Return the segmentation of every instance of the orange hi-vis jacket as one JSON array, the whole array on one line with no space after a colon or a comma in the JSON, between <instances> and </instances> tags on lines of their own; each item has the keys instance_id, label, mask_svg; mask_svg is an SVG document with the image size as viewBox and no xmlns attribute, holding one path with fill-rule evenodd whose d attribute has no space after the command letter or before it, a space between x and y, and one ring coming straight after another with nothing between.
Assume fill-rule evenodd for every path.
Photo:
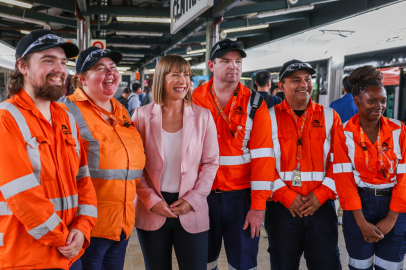
<instances>
[{"instance_id":1,"label":"orange hi-vis jacket","mask_svg":"<svg viewBox=\"0 0 406 270\"><path fill-rule=\"evenodd\" d=\"M305 196L313 191L322 206L329 199L335 199L336 193L333 175L332 153L334 133L341 121L338 115L334 110L315 103L311 99L308 108L308 113L302 136L302 158L300 161L301 177L302 187L292 185L293 170L297 167L298 161L296 157L298 149L298 128L290 109L289 105L285 99L282 103L275 106L269 110L272 123L272 133L276 162L276 167L274 188L272 197L274 201L279 201L288 209L298 194ZM304 114L299 118L299 126L301 126Z\"/></svg>"},{"instance_id":2,"label":"orange hi-vis jacket","mask_svg":"<svg viewBox=\"0 0 406 270\"><path fill-rule=\"evenodd\" d=\"M83 254L85 249L90 243L90 232L96 222L97 215L95 190L91 181L83 146L80 142L80 133L72 115L66 112L54 102L51 103L52 126L36 107L32 100L25 91L21 90L18 94L0 104L0 147L1 151L0 160L0 269L40 269L51 268L66 269ZM69 260L60 253L57 248L65 246L68 234L71 229L78 229L85 235L85 241L83 247L77 256Z\"/></svg>"},{"instance_id":3,"label":"orange hi-vis jacket","mask_svg":"<svg viewBox=\"0 0 406 270\"><path fill-rule=\"evenodd\" d=\"M393 172L389 174L388 170L384 170L386 178L384 177L378 152L378 139L373 145L370 141L367 135L364 136L369 159L367 168L366 161L366 157L361 145L359 115L357 114L337 129L334 144L334 178L340 200L340 204L344 210L355 210L362 209L361 201L358 192L357 187L374 189L384 189L393 188L390 209L396 212L402 213L406 213L406 128L404 124L397 120L391 119L381 116L380 120L381 124L380 133L383 153L382 160L384 163L384 168L390 168L390 163L393 163Z\"/></svg>"},{"instance_id":4,"label":"orange hi-vis jacket","mask_svg":"<svg viewBox=\"0 0 406 270\"><path fill-rule=\"evenodd\" d=\"M136 192L136 186L140 179L145 163L145 158L142 140L137 130L131 125L127 127L119 124L110 125L103 117L101 112L81 89L76 89L74 93L64 99L60 105L70 111L78 124L88 159L90 175L96 191L98 208L98 221L92 231L91 236L119 241L121 232L124 231L128 240L134 227L135 221L135 210L134 203ZM111 101L114 117L130 122L130 118L127 111L120 102L112 97Z\"/></svg>"},{"instance_id":5,"label":"orange hi-vis jacket","mask_svg":"<svg viewBox=\"0 0 406 270\"><path fill-rule=\"evenodd\" d=\"M275 162L272 143L271 123L265 102L260 103L259 94L254 95L257 97L252 103L259 107L256 111L254 119L249 118L252 109L251 100L252 95L251 91L240 83L238 84L239 90L236 103L231 114L232 129L236 131L239 125L242 129L234 139L232 136L229 125L218 113L213 99L210 90L213 80L212 78L209 82L195 89L193 93L193 103L210 110L217 127L218 140L220 153L219 166L213 185L212 190L218 189L225 191L238 190L251 188L251 209L261 210L265 209L266 201L272 193ZM232 97L223 110L225 115L229 115L232 99Z\"/></svg>"}]
</instances>

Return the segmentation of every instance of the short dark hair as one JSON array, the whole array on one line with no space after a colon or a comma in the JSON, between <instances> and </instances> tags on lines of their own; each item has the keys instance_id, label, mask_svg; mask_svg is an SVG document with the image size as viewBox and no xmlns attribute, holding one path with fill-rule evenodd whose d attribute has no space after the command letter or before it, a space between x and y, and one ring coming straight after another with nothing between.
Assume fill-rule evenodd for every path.
<instances>
[{"instance_id":1,"label":"short dark hair","mask_svg":"<svg viewBox=\"0 0 406 270\"><path fill-rule=\"evenodd\" d=\"M127 87L123 89L123 93L128 94L132 93L131 92L131 89Z\"/></svg>"},{"instance_id":2,"label":"short dark hair","mask_svg":"<svg viewBox=\"0 0 406 270\"><path fill-rule=\"evenodd\" d=\"M133 83L131 87L132 87L132 92L136 92L140 87L141 89L141 85L138 83Z\"/></svg>"},{"instance_id":3,"label":"short dark hair","mask_svg":"<svg viewBox=\"0 0 406 270\"><path fill-rule=\"evenodd\" d=\"M349 76L345 76L343 79L342 84L343 82L343 86L347 94L348 93L352 93L353 86L352 85L349 81Z\"/></svg>"},{"instance_id":4,"label":"short dark hair","mask_svg":"<svg viewBox=\"0 0 406 270\"><path fill-rule=\"evenodd\" d=\"M268 84L267 83L271 81L271 75L268 71L264 70L262 70L257 73L255 77L255 81L259 87L264 87Z\"/></svg>"}]
</instances>

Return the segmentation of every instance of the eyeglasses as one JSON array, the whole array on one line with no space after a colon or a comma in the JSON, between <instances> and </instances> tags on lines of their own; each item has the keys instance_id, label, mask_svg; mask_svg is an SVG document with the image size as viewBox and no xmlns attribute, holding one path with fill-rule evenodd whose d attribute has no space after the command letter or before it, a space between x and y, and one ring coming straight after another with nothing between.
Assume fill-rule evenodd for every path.
<instances>
[{"instance_id":1,"label":"eyeglasses","mask_svg":"<svg viewBox=\"0 0 406 270\"><path fill-rule=\"evenodd\" d=\"M234 48L242 50L244 50L244 48L242 44L238 42L232 41L227 41L229 40L223 42L219 42L213 50L210 57L211 59L215 53L216 52L221 49L228 48Z\"/></svg>"},{"instance_id":2,"label":"eyeglasses","mask_svg":"<svg viewBox=\"0 0 406 270\"><path fill-rule=\"evenodd\" d=\"M65 43L67 42L64 39L53 34L48 34L39 38L28 47L24 52L21 57L23 57L34 47L41 45L55 45Z\"/></svg>"},{"instance_id":3,"label":"eyeglasses","mask_svg":"<svg viewBox=\"0 0 406 270\"><path fill-rule=\"evenodd\" d=\"M82 73L83 69L87 62L91 62L95 61L99 59L104 55L110 52L110 50L108 49L102 50L104 49L97 49L99 50L92 51L86 58L82 65L79 73Z\"/></svg>"},{"instance_id":4,"label":"eyeglasses","mask_svg":"<svg viewBox=\"0 0 406 270\"><path fill-rule=\"evenodd\" d=\"M284 78L283 77L286 72L297 71L303 68L312 68L312 66L310 64L306 63L294 63L290 65L285 69L285 70L280 77L280 78Z\"/></svg>"}]
</instances>

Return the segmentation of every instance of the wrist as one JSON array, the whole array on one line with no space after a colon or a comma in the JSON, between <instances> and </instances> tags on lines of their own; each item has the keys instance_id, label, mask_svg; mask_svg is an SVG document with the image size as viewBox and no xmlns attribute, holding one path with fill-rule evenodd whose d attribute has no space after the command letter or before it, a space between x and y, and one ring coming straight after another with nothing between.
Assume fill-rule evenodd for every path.
<instances>
[{"instance_id":1,"label":"wrist","mask_svg":"<svg viewBox=\"0 0 406 270\"><path fill-rule=\"evenodd\" d=\"M394 211L390 209L386 217L387 218L392 221L396 221L399 214L399 213Z\"/></svg>"}]
</instances>

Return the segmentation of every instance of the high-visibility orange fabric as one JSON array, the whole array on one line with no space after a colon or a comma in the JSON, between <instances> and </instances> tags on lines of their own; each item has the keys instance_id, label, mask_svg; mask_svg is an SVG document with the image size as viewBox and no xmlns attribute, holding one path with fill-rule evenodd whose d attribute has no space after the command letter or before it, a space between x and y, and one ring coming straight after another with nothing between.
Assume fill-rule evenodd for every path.
<instances>
[{"instance_id":1,"label":"high-visibility orange fabric","mask_svg":"<svg viewBox=\"0 0 406 270\"><path fill-rule=\"evenodd\" d=\"M336 185L341 207L345 210L353 210L362 209L361 201L358 192L357 187L376 189L382 189L393 188L390 209L396 212L402 213L406 213L406 127L402 122L381 116L381 139L384 155L382 160L385 162L385 166L389 169L388 162L392 161L395 167L393 173L384 170L385 174L388 178L384 178L381 168L378 152L377 140L373 145L365 133L365 138L369 159L369 165L367 168L364 151L361 146L359 115L357 114L344 124L339 127L336 132L336 139L334 143L334 178Z\"/></svg>"},{"instance_id":2,"label":"high-visibility orange fabric","mask_svg":"<svg viewBox=\"0 0 406 270\"><path fill-rule=\"evenodd\" d=\"M93 228L91 236L105 238L119 241L121 232L124 231L128 239L133 229L135 221L135 215L134 202L136 191L136 186L141 176L145 163L145 157L141 138L137 130L132 125L128 127L117 124L112 126L108 122L104 120L101 113L97 107L87 96L81 89L76 89L74 93L66 98L60 105L70 111L74 116L79 126L88 159L90 175L96 190L98 206L98 220L95 227ZM130 122L130 118L126 109L116 99L112 98L111 102L113 109L113 116Z\"/></svg>"},{"instance_id":3,"label":"high-visibility orange fabric","mask_svg":"<svg viewBox=\"0 0 406 270\"><path fill-rule=\"evenodd\" d=\"M1 151L0 160L0 231L1 235L0 248L0 269L38 269L53 268L66 269L83 254L85 249L90 244L90 232L96 221L96 196L94 188L88 173L87 162L84 149L80 142L79 157L75 149L76 144L73 138L69 118L66 112L55 103L51 103L52 126L36 107L32 100L25 91L21 91L5 102L13 104L24 117L34 140L27 146L20 129L10 112L4 109L0 109L0 147ZM70 230L75 228L80 230L85 235L85 242L81 251L75 258L69 260L58 251L57 247L66 246L66 240ZM41 164L40 183L36 177L26 147L38 149ZM81 214L81 209L87 209L90 215ZM75 123L78 138L80 139L79 129ZM72 199L73 205L67 202Z\"/></svg>"},{"instance_id":4,"label":"high-visibility orange fabric","mask_svg":"<svg viewBox=\"0 0 406 270\"><path fill-rule=\"evenodd\" d=\"M231 114L232 130L236 131L239 125L242 129L234 139L231 133L229 125L218 113L213 99L211 95L210 89L213 79L202 86L195 89L193 93L193 103L210 110L217 127L218 141L220 150L219 167L213 184L212 191L217 189L225 191L236 190L251 188L251 209L261 210L265 209L266 201L272 193L271 189L273 184L275 158L273 154L271 123L266 104L263 102L257 110L253 121L249 118L249 114L251 91L240 83L238 84L239 90L236 103ZM225 115L229 115L232 99L231 97L224 109Z\"/></svg>"},{"instance_id":5,"label":"high-visibility orange fabric","mask_svg":"<svg viewBox=\"0 0 406 270\"><path fill-rule=\"evenodd\" d=\"M330 159L333 147L334 133L341 121L337 113L331 109L315 103L311 99L309 105L307 118L302 135L302 158L300 162L302 187L292 186L292 178L293 170L298 166L298 161L296 157L298 149L298 128L286 99L282 103L275 106L269 110L271 117L276 163L276 167L273 200L281 202L288 209L298 194L305 196L312 192L316 195L321 205L325 203L328 199L335 199L335 187L333 179L333 174L332 163ZM304 114L299 119L299 128L302 124Z\"/></svg>"}]
</instances>

